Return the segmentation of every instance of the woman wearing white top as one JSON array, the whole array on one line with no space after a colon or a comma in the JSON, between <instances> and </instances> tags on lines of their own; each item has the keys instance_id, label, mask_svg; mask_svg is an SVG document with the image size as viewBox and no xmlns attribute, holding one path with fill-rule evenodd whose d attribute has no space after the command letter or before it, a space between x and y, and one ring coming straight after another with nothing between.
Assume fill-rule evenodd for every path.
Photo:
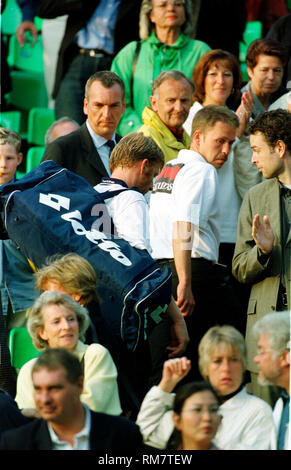
<instances>
[{"instance_id":1,"label":"woman wearing white top","mask_svg":"<svg viewBox=\"0 0 291 470\"><path fill-rule=\"evenodd\" d=\"M75 354L83 365L84 373L84 383L81 401L94 411L107 413L113 415L119 415L122 411L120 404L117 382L117 369L108 350L100 344L94 343L87 345L82 342L85 332L89 325L89 318L86 308L80 305L67 295L46 290L36 301L28 313L27 327L34 345L38 350L42 351L48 348L64 348ZM19 372L17 380L17 391L15 400L24 413L30 416L35 408L31 373L36 357L23 365Z\"/></svg>"},{"instance_id":2,"label":"woman wearing white top","mask_svg":"<svg viewBox=\"0 0 291 470\"><path fill-rule=\"evenodd\" d=\"M202 339L199 346L199 366L202 377L209 381L220 398L220 412L222 420L213 442L219 448L225 450L269 450L274 433L274 426L271 407L264 401L248 393L243 384L243 377L246 360L246 350L243 336L233 327L227 326L216 326L209 329ZM137 420L144 438L144 442L148 445L161 449L165 448L173 430L173 405L175 396L172 392L177 384L186 376L190 369L191 365L189 360L185 357L165 361L163 375L161 382L150 390L143 401Z\"/></svg>"}]
</instances>

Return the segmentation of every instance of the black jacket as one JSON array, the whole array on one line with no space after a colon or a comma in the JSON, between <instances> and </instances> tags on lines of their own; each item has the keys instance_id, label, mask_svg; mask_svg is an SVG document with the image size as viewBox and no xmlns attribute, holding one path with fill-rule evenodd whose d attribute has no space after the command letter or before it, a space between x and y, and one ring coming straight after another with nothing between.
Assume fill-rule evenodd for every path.
<instances>
[{"instance_id":1,"label":"black jacket","mask_svg":"<svg viewBox=\"0 0 291 470\"><path fill-rule=\"evenodd\" d=\"M87 128L86 123L84 123L79 129L67 135L60 137L48 145L41 161L52 160L71 171L86 179L91 185L95 186L101 181L102 177L109 176L95 147ZM116 141L120 140L120 136L116 136Z\"/></svg>"},{"instance_id":2,"label":"black jacket","mask_svg":"<svg viewBox=\"0 0 291 470\"><path fill-rule=\"evenodd\" d=\"M63 40L61 44L58 58L55 83L52 98L56 97L61 81L69 65L76 54L76 47L73 42L76 35L86 24L91 17L100 0L40 0L37 9L37 15L42 18L54 18L64 15L68 15L68 18ZM141 0L121 0L115 28L115 48L114 55L129 42L139 39L139 16Z\"/></svg>"},{"instance_id":3,"label":"black jacket","mask_svg":"<svg viewBox=\"0 0 291 470\"><path fill-rule=\"evenodd\" d=\"M123 417L108 415L91 411L90 450L104 451L137 452L143 450L142 436L137 425L133 422ZM5 432L2 434L0 442L0 450L52 450L52 443L46 421L42 419L36 419L25 425Z\"/></svg>"}]
</instances>

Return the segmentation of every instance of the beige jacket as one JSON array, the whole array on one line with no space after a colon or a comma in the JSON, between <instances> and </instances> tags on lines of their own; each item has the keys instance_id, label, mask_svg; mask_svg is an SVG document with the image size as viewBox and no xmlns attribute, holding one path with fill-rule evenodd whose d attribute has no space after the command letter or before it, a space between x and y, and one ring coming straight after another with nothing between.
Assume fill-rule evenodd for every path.
<instances>
[{"instance_id":1,"label":"beige jacket","mask_svg":"<svg viewBox=\"0 0 291 470\"><path fill-rule=\"evenodd\" d=\"M233 261L233 273L239 282L252 284L251 292L248 307L248 312L246 338L246 342L248 354L248 369L257 373L257 368L253 362L253 358L256 353L256 343L252 337L251 331L253 326L258 319L268 313L276 310L277 299L281 276L283 276L287 292L288 304L288 308L291 309L291 230L287 239L285 249L285 273L281 275L282 263L281 230L280 191L279 181L275 178L271 178L255 186L248 191L243 201L239 215L236 246ZM275 238L271 255L266 265L262 266L258 260L258 249L252 237L252 223L253 217L259 213L261 221L264 215L268 215Z\"/></svg>"}]
</instances>

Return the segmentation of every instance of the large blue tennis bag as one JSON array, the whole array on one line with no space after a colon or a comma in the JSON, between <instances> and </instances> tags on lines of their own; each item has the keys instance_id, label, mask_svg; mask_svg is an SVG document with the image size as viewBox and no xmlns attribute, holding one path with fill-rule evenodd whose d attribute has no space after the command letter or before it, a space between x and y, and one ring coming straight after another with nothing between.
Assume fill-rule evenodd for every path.
<instances>
[{"instance_id":1,"label":"large blue tennis bag","mask_svg":"<svg viewBox=\"0 0 291 470\"><path fill-rule=\"evenodd\" d=\"M45 161L19 180L1 186L0 191L2 224L1 237L13 240L18 246L20 250L34 265L36 269L42 266L50 256L57 254L76 253L88 260L96 271L98 282L98 293L100 300L100 311L103 318L108 323L113 334L122 339L130 351L134 351L141 340L146 338L149 315L156 323L160 319L159 315L166 310L171 298L171 271L167 268L161 270L149 254L133 247L126 241L101 230L103 225L95 214L103 214L97 208L105 209L104 199L107 193L100 194L83 178L51 161Z\"/></svg>"}]
</instances>

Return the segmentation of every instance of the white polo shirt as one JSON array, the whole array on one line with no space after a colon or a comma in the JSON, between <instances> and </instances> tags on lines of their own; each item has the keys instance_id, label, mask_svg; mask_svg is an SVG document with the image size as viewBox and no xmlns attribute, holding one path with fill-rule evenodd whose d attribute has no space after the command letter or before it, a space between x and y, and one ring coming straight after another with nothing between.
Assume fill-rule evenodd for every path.
<instances>
[{"instance_id":1,"label":"white polo shirt","mask_svg":"<svg viewBox=\"0 0 291 470\"><path fill-rule=\"evenodd\" d=\"M220 191L221 219L221 243L236 243L236 238L238 217L241 204L241 199L237 190L236 185L234 171L234 150L236 145L240 140L236 137L235 141L233 144L227 160L222 167L217 170L218 180ZM190 109L188 117L183 126L184 129L190 137L191 134L192 122L197 112L204 107L200 103L196 101Z\"/></svg>"},{"instance_id":2,"label":"white polo shirt","mask_svg":"<svg viewBox=\"0 0 291 470\"><path fill-rule=\"evenodd\" d=\"M194 237L191 254L192 258L204 258L211 261L217 262L220 239L220 212L218 180L216 169L211 165L198 153L190 150L181 150L176 159L169 161L156 179L150 200L150 240L152 251L152 256L156 259L173 258L172 238L173 230L173 223L178 221L189 222L194 225Z\"/></svg>"}]
</instances>

